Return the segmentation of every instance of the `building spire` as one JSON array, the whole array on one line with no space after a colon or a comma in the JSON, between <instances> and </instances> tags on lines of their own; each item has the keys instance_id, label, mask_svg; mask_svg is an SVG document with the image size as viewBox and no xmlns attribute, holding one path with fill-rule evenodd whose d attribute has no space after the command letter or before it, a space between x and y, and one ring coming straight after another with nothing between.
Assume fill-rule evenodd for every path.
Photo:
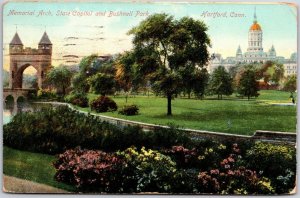
<instances>
[{"instance_id":1,"label":"building spire","mask_svg":"<svg viewBox=\"0 0 300 198\"><path fill-rule=\"evenodd\" d=\"M256 9L256 7L255 5L254 12L254 21L252 22L257 23Z\"/></svg>"},{"instance_id":2,"label":"building spire","mask_svg":"<svg viewBox=\"0 0 300 198\"><path fill-rule=\"evenodd\" d=\"M17 32L16 32L11 42L10 41L10 45L23 45L23 44Z\"/></svg>"},{"instance_id":3,"label":"building spire","mask_svg":"<svg viewBox=\"0 0 300 198\"><path fill-rule=\"evenodd\" d=\"M47 31L45 31L39 43L39 45L44 45L44 44L48 45L52 45L52 44L46 32Z\"/></svg>"}]
</instances>

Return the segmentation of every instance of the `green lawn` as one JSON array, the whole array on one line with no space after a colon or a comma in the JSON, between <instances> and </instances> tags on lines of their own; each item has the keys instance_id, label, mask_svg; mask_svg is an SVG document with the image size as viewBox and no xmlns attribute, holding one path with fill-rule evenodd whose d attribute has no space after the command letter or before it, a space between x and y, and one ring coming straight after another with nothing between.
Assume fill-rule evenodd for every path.
<instances>
[{"instance_id":1,"label":"green lawn","mask_svg":"<svg viewBox=\"0 0 300 198\"><path fill-rule=\"evenodd\" d=\"M166 116L167 106L167 102L166 98L151 96L137 96L128 98L127 104L136 104L140 109L140 115L134 116L126 116L118 114L118 112L114 112L100 113L103 115L148 123L167 125L172 123L180 127L195 129L237 134L252 135L257 130L266 130L292 132L296 132L296 106L280 106L270 104L272 103L291 103L289 98L290 94L289 92L276 91L267 90L269 91L260 91L260 96L256 99L252 99L249 101L246 99L238 99L233 95L229 97L223 97L223 100L216 100L215 97L209 97L203 100L190 99L184 98L175 98L172 102L172 106L173 116ZM122 96L111 97L117 102L119 108L125 105L125 98ZM93 94L89 95L90 100L96 98L97 96ZM90 111L90 108L78 108L85 111Z\"/></svg>"},{"instance_id":2,"label":"green lawn","mask_svg":"<svg viewBox=\"0 0 300 198\"><path fill-rule=\"evenodd\" d=\"M48 155L17 150L3 146L3 173L9 176L13 176L15 177L32 181L39 183L46 184L51 186L69 191L75 191L74 187L61 183L54 180L55 170L51 163L55 160L55 156Z\"/></svg>"}]
</instances>

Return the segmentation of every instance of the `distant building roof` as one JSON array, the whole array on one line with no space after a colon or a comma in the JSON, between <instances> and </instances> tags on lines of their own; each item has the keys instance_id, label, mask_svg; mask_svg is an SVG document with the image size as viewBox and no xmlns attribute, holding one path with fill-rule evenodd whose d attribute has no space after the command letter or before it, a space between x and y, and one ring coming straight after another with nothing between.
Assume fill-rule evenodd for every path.
<instances>
[{"instance_id":1,"label":"distant building roof","mask_svg":"<svg viewBox=\"0 0 300 198\"><path fill-rule=\"evenodd\" d=\"M46 32L45 31L39 43L40 44L47 44L52 45L52 44Z\"/></svg>"},{"instance_id":2,"label":"distant building roof","mask_svg":"<svg viewBox=\"0 0 300 198\"><path fill-rule=\"evenodd\" d=\"M17 32L16 32L11 42L10 41L10 45L23 45L23 44Z\"/></svg>"}]
</instances>

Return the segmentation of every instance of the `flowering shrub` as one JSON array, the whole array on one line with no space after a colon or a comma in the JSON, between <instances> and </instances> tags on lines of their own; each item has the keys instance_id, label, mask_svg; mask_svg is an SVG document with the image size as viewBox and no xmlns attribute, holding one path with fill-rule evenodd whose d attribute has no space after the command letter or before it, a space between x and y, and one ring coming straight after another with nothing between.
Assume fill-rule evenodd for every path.
<instances>
[{"instance_id":1,"label":"flowering shrub","mask_svg":"<svg viewBox=\"0 0 300 198\"><path fill-rule=\"evenodd\" d=\"M58 160L53 164L56 169L55 180L71 184L76 185L76 187L82 190L91 192L95 191L106 192L118 192L120 188L122 177L121 171L123 166L123 162L117 157L115 155L106 153L101 151L86 150L82 150L79 148L68 150L58 156Z\"/></svg>"},{"instance_id":2,"label":"flowering shrub","mask_svg":"<svg viewBox=\"0 0 300 198\"><path fill-rule=\"evenodd\" d=\"M106 153L102 151L82 150L78 148L67 151L59 156L59 158L54 164L57 171L55 178L59 181L75 185L83 192L103 192L120 193L143 192L178 193L201 193L224 194L274 194L282 191L286 192L290 191L289 184L295 180L295 174L289 169L285 170L284 175L275 175L276 181L281 183L280 189L274 181L256 170L255 163L250 168L242 165L247 164L240 148L237 144L233 144L230 148L231 152L227 157L219 161L216 167L207 166L204 170L200 165L201 161L200 156L195 149L188 149L182 146L173 146L170 150L163 149L164 155L158 151L150 149L131 147L123 151L119 151L115 153ZM206 150L208 156L213 152L211 147ZM224 144L219 144L219 149L225 150ZM194 165L189 167L188 162L193 163L193 160L197 161ZM261 159L262 161L268 159Z\"/></svg>"},{"instance_id":3,"label":"flowering shrub","mask_svg":"<svg viewBox=\"0 0 300 198\"><path fill-rule=\"evenodd\" d=\"M221 161L218 168L208 171L200 172L198 176L198 188L200 192L207 193L230 194L269 194L274 193L274 189L272 188L270 180L264 177L260 177L255 171L251 170L239 165L238 161L241 159L240 150L237 144L233 144L232 149L233 153L226 158Z\"/></svg>"},{"instance_id":4,"label":"flowering shrub","mask_svg":"<svg viewBox=\"0 0 300 198\"><path fill-rule=\"evenodd\" d=\"M295 176L291 176L296 174L296 149L293 147L285 145L277 145L269 143L256 142L255 145L248 150L245 157L245 161L247 161L247 167L253 167L257 172L261 172L262 175L271 179L272 186L276 187L276 193L284 193L288 192L295 187ZM290 178L287 180L283 178Z\"/></svg>"},{"instance_id":5,"label":"flowering shrub","mask_svg":"<svg viewBox=\"0 0 300 198\"><path fill-rule=\"evenodd\" d=\"M207 170L207 167L213 168L217 168L218 167L221 160L226 156L229 151L231 151L230 147L227 146L221 143L214 142L210 142L207 146L206 144L205 146L206 142L203 143L205 144L200 147L199 146L197 147L198 155L197 157L198 161L198 168L202 170Z\"/></svg>"},{"instance_id":6,"label":"flowering shrub","mask_svg":"<svg viewBox=\"0 0 300 198\"><path fill-rule=\"evenodd\" d=\"M231 194L271 194L275 192L271 186L270 180L264 177L260 178L255 171L250 170L243 167L239 167L235 169L228 168L222 171L218 169L213 169L209 171L200 172L198 176L198 187L200 192L205 193Z\"/></svg>"},{"instance_id":7,"label":"flowering shrub","mask_svg":"<svg viewBox=\"0 0 300 198\"><path fill-rule=\"evenodd\" d=\"M116 103L111 98L104 96L100 96L100 97L92 101L90 105L92 110L95 110L97 112L103 112L112 111L116 111L117 109L118 108Z\"/></svg>"},{"instance_id":8,"label":"flowering shrub","mask_svg":"<svg viewBox=\"0 0 300 198\"><path fill-rule=\"evenodd\" d=\"M125 179L123 180L124 184L124 189L131 189L136 192L171 192L171 185L174 175L176 171L176 164L171 159L171 158L162 154L157 151L149 149L147 150L143 147L140 151L133 147L134 148L129 148L122 152L118 152L118 156L122 158L126 163L125 175L126 175Z\"/></svg>"},{"instance_id":9,"label":"flowering shrub","mask_svg":"<svg viewBox=\"0 0 300 198\"><path fill-rule=\"evenodd\" d=\"M125 106L122 108L123 109L119 111L120 114L129 116L132 115L137 115L139 110L139 108L135 105L128 105L130 106Z\"/></svg>"},{"instance_id":10,"label":"flowering shrub","mask_svg":"<svg viewBox=\"0 0 300 198\"><path fill-rule=\"evenodd\" d=\"M197 165L198 159L198 154L195 148L191 149L191 150L186 148L182 146L173 146L172 149L166 151L166 154L170 155L176 162L178 167L186 168L189 167L193 167Z\"/></svg>"},{"instance_id":11,"label":"flowering shrub","mask_svg":"<svg viewBox=\"0 0 300 198\"><path fill-rule=\"evenodd\" d=\"M65 101L70 103L74 105L76 105L82 107L88 107L88 99L86 95L87 94L79 93L74 93L69 95L68 94L65 98Z\"/></svg>"}]
</instances>

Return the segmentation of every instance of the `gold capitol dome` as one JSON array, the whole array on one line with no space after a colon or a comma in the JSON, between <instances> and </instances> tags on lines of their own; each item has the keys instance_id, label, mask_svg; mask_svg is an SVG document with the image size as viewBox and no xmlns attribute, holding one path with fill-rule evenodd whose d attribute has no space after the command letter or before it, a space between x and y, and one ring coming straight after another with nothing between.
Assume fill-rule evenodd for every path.
<instances>
[{"instance_id":1,"label":"gold capitol dome","mask_svg":"<svg viewBox=\"0 0 300 198\"><path fill-rule=\"evenodd\" d=\"M259 31L261 31L261 26L256 22L254 23L253 24L250 28L250 30Z\"/></svg>"},{"instance_id":2,"label":"gold capitol dome","mask_svg":"<svg viewBox=\"0 0 300 198\"><path fill-rule=\"evenodd\" d=\"M254 20L252 26L251 25L250 30L257 31L261 31L262 30L261 27L257 22L256 11L256 7L255 9L254 16Z\"/></svg>"}]
</instances>

